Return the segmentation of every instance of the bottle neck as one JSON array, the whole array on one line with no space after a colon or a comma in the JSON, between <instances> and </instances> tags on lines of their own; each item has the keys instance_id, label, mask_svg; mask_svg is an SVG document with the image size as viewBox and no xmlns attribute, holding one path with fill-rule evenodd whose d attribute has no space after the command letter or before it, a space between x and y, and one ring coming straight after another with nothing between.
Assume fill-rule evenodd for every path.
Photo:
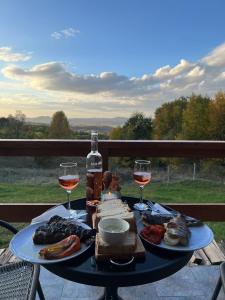
<instances>
[{"instance_id":1,"label":"bottle neck","mask_svg":"<svg viewBox=\"0 0 225 300\"><path fill-rule=\"evenodd\" d=\"M94 141L91 141L91 151L94 152L98 152L98 142Z\"/></svg>"},{"instance_id":2,"label":"bottle neck","mask_svg":"<svg viewBox=\"0 0 225 300\"><path fill-rule=\"evenodd\" d=\"M98 134L96 133L92 133L91 138L91 151L94 152L98 152Z\"/></svg>"}]
</instances>

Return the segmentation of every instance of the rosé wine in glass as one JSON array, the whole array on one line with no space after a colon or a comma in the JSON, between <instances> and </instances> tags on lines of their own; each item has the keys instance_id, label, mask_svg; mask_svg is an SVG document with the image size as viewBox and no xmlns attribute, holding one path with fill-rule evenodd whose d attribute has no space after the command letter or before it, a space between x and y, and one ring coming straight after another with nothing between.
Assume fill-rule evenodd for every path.
<instances>
[{"instance_id":1,"label":"ros\u00e9 wine in glass","mask_svg":"<svg viewBox=\"0 0 225 300\"><path fill-rule=\"evenodd\" d=\"M133 175L134 181L139 185L144 185L148 184L151 180L151 174L147 172L134 172Z\"/></svg>"},{"instance_id":2,"label":"ros\u00e9 wine in glass","mask_svg":"<svg viewBox=\"0 0 225 300\"><path fill-rule=\"evenodd\" d=\"M147 205L144 203L143 202L143 190L145 185L151 182L151 170L150 165L151 165L150 161L144 160L136 160L135 162L133 174L133 178L136 184L138 184L140 191L140 198L139 203L137 203L133 206L137 209L140 210L144 210L148 209Z\"/></svg>"},{"instance_id":3,"label":"ros\u00e9 wine in glass","mask_svg":"<svg viewBox=\"0 0 225 300\"><path fill-rule=\"evenodd\" d=\"M75 189L79 182L80 181L79 176L67 175L63 176L60 176L58 180L59 181L59 185L64 189L66 190L70 190Z\"/></svg>"},{"instance_id":4,"label":"ros\u00e9 wine in glass","mask_svg":"<svg viewBox=\"0 0 225 300\"><path fill-rule=\"evenodd\" d=\"M70 200L71 191L76 188L80 180L77 168L77 163L75 162L69 162L67 163L61 163L60 165L58 181L60 186L61 187L66 191L67 195L68 209L71 217L73 216L74 212L75 211L71 209Z\"/></svg>"}]
</instances>

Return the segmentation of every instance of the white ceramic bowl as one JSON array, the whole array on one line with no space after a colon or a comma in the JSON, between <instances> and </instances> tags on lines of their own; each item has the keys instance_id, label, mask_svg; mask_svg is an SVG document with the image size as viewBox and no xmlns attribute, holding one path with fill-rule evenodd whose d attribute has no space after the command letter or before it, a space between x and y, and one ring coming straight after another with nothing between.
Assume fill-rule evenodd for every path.
<instances>
[{"instance_id":1,"label":"white ceramic bowl","mask_svg":"<svg viewBox=\"0 0 225 300\"><path fill-rule=\"evenodd\" d=\"M130 226L128 222L120 218L115 218L111 217L113 218L102 218L98 224L98 230L100 235L104 242L113 245L123 242L126 236Z\"/></svg>"}]
</instances>

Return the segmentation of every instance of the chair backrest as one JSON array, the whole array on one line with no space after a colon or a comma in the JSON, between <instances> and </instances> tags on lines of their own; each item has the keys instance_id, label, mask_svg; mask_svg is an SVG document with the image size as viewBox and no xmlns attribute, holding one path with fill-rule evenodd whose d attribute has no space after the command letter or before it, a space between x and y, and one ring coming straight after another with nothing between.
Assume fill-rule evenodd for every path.
<instances>
[{"instance_id":1,"label":"chair backrest","mask_svg":"<svg viewBox=\"0 0 225 300\"><path fill-rule=\"evenodd\" d=\"M11 263L0 267L0 299L12 299L31 300L35 299L37 287L38 278L39 274L39 270L36 266L29 262L21 261L22 262Z\"/></svg>"},{"instance_id":2,"label":"chair backrest","mask_svg":"<svg viewBox=\"0 0 225 300\"><path fill-rule=\"evenodd\" d=\"M223 287L223 291L225 296L225 262L224 262L220 264L220 275L215 288L213 294L211 298L211 300L216 300L220 292L222 285Z\"/></svg>"},{"instance_id":3,"label":"chair backrest","mask_svg":"<svg viewBox=\"0 0 225 300\"><path fill-rule=\"evenodd\" d=\"M7 222L3 220L0 220L0 226L7 229L13 233L16 234L18 231L14 226Z\"/></svg>"},{"instance_id":4,"label":"chair backrest","mask_svg":"<svg viewBox=\"0 0 225 300\"><path fill-rule=\"evenodd\" d=\"M45 299L39 280L40 267L39 265L24 261L19 261L21 262L16 262L0 266L0 299L34 300L36 296L36 291L38 291L39 299L41 300L45 300ZM15 235L18 231L14 226L3 220L0 220L0 226L10 231Z\"/></svg>"}]
</instances>

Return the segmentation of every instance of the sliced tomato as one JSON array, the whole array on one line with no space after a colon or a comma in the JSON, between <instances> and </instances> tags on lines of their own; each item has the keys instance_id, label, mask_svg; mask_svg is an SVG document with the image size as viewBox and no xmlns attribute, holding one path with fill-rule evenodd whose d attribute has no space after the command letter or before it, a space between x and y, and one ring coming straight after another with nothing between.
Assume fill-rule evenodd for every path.
<instances>
[{"instance_id":1,"label":"sliced tomato","mask_svg":"<svg viewBox=\"0 0 225 300\"><path fill-rule=\"evenodd\" d=\"M164 236L165 230L164 226L162 225L148 225L148 226L144 228L141 232L141 234L143 237L144 238L150 242L156 244L160 244L161 241Z\"/></svg>"}]
</instances>

